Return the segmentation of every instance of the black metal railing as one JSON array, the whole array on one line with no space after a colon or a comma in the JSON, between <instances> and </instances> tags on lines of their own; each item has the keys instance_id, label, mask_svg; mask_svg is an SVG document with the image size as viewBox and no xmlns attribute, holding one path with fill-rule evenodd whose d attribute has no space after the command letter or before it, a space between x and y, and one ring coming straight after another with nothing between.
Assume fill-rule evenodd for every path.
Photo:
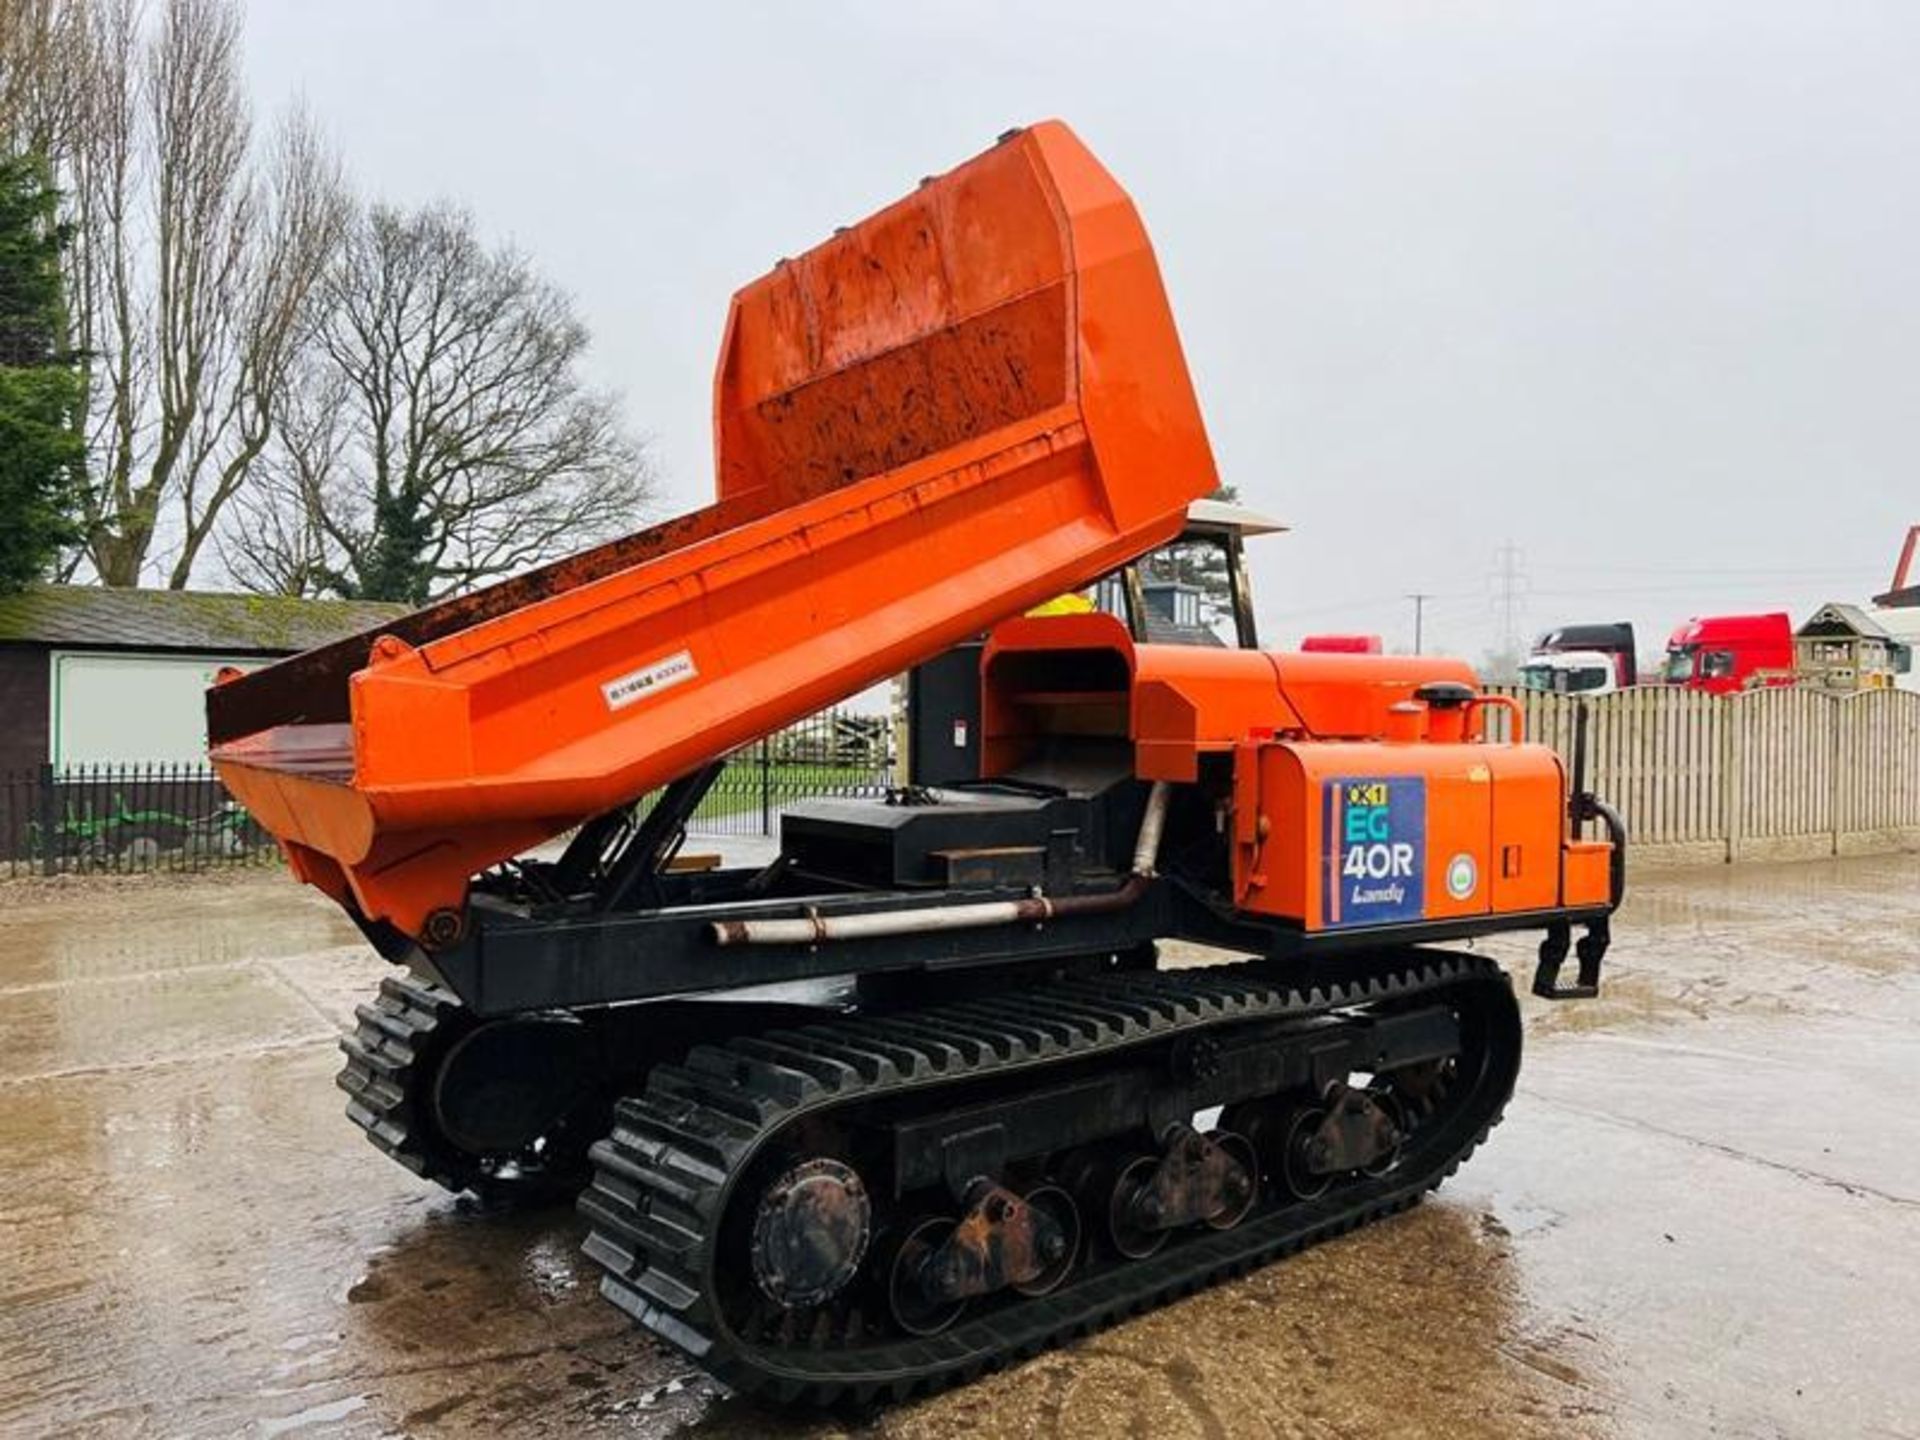
<instances>
[{"instance_id":1,"label":"black metal railing","mask_svg":"<svg viewBox=\"0 0 1920 1440\"><path fill-rule=\"evenodd\" d=\"M128 763L43 767L0 773L0 873L11 875L105 872L184 871L269 863L279 856L275 843L228 794L209 767L182 763Z\"/></svg>"},{"instance_id":2,"label":"black metal railing","mask_svg":"<svg viewBox=\"0 0 1920 1440\"><path fill-rule=\"evenodd\" d=\"M279 855L273 839L253 821L204 764L120 763L36 768L0 773L0 875L182 871L270 863ZM689 829L705 835L777 836L780 816L792 804L821 796L880 796L893 781L893 729L887 717L832 709L734 753L694 814Z\"/></svg>"},{"instance_id":3,"label":"black metal railing","mask_svg":"<svg viewBox=\"0 0 1920 1440\"><path fill-rule=\"evenodd\" d=\"M777 835L780 815L788 806L810 798L880 796L894 781L893 727L886 716L829 709L732 754L690 821L690 832L714 835Z\"/></svg>"}]
</instances>

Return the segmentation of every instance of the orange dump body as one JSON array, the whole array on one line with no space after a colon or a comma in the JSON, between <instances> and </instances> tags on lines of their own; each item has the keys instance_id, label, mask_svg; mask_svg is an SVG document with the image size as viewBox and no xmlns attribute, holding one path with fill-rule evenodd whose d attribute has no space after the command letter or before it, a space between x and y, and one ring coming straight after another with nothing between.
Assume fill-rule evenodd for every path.
<instances>
[{"instance_id":1,"label":"orange dump body","mask_svg":"<svg viewBox=\"0 0 1920 1440\"><path fill-rule=\"evenodd\" d=\"M1488 740L1484 714L1504 702L1480 696L1457 709L1435 709L1413 698L1419 687L1438 680L1478 688L1471 670L1460 661L1422 657L1262 652L1134 643L1121 622L1105 614L1020 619L997 626L982 658L982 770L1001 775L1051 748L1103 741L1128 743L1138 776L1191 784L1211 756L1223 775L1221 824L1232 831L1231 894L1237 909L1297 923L1305 932L1605 907L1609 901L1611 845L1575 839L1569 831L1567 780L1559 756L1545 745Z\"/></svg>"},{"instance_id":2,"label":"orange dump body","mask_svg":"<svg viewBox=\"0 0 1920 1440\"><path fill-rule=\"evenodd\" d=\"M744 288L733 300L715 383L717 505L219 687L208 696L212 759L227 787L285 847L298 874L368 916L420 937L437 911L457 919L471 875L1068 589L1079 587L1176 534L1188 503L1216 486L1212 456L1147 235L1128 197L1067 128L1053 121L1024 131Z\"/></svg>"}]
</instances>

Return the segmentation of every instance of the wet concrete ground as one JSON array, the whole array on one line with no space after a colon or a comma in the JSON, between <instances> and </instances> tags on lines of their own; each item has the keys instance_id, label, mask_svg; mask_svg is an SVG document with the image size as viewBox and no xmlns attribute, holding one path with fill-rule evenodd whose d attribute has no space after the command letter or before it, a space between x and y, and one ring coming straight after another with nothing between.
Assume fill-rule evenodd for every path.
<instances>
[{"instance_id":1,"label":"wet concrete ground","mask_svg":"<svg viewBox=\"0 0 1920 1440\"><path fill-rule=\"evenodd\" d=\"M570 1213L506 1219L473 1213L379 1157L341 1117L333 1037L382 970L330 907L281 878L0 888L0 1433L127 1436L336 1434L1062 1436L1920 1436L1920 1372L1912 1360L1920 1288L1920 855L1790 865L1667 872L1637 879L1603 1001L1551 1009L1528 1002L1530 1054L1506 1122L1460 1175L1420 1209L960 1391L876 1416L798 1423L718 1396L597 1298ZM1524 945L1496 947L1520 968Z\"/></svg>"}]
</instances>

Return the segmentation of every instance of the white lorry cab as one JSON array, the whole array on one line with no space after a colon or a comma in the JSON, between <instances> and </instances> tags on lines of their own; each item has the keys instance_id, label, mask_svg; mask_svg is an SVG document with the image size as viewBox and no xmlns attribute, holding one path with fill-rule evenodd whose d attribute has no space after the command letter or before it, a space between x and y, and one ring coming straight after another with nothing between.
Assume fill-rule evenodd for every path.
<instances>
[{"instance_id":1,"label":"white lorry cab","mask_svg":"<svg viewBox=\"0 0 1920 1440\"><path fill-rule=\"evenodd\" d=\"M1594 695L1614 692L1620 689L1615 658L1609 653L1593 650L1569 650L1550 653L1538 653L1530 657L1520 669L1520 682L1526 689L1548 693Z\"/></svg>"}]
</instances>

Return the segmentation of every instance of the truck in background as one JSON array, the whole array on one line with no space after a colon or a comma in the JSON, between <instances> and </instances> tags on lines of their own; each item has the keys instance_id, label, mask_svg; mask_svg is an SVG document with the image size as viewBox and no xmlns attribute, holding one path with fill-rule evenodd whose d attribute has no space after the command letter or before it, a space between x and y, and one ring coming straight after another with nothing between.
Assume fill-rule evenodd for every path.
<instances>
[{"instance_id":1,"label":"truck in background","mask_svg":"<svg viewBox=\"0 0 1920 1440\"><path fill-rule=\"evenodd\" d=\"M1519 670L1520 685L1529 690L1547 693L1593 696L1615 692L1623 688L1620 682L1616 655L1597 650L1568 650L1533 654Z\"/></svg>"},{"instance_id":2,"label":"truck in background","mask_svg":"<svg viewBox=\"0 0 1920 1440\"><path fill-rule=\"evenodd\" d=\"M1784 611L1760 614L1693 617L1674 630L1669 642L1662 678L1667 683L1719 694L1736 693L1747 688L1793 684L1795 659L1792 621Z\"/></svg>"},{"instance_id":3,"label":"truck in background","mask_svg":"<svg viewBox=\"0 0 1920 1440\"><path fill-rule=\"evenodd\" d=\"M1893 685L1896 689L1920 692L1920 608L1910 607L1874 609L1870 614L1892 638L1904 654L1905 667L1896 669Z\"/></svg>"},{"instance_id":4,"label":"truck in background","mask_svg":"<svg viewBox=\"0 0 1920 1440\"><path fill-rule=\"evenodd\" d=\"M1590 656L1597 653L1607 657L1613 671L1614 683L1607 689L1623 689L1638 683L1635 634L1631 622L1572 624L1558 627L1542 634L1536 642L1523 675L1545 657L1560 655ZM1549 685L1532 688L1555 688Z\"/></svg>"},{"instance_id":5,"label":"truck in background","mask_svg":"<svg viewBox=\"0 0 1920 1440\"><path fill-rule=\"evenodd\" d=\"M1302 653L1329 653L1377 655L1383 653L1382 637L1377 634L1357 634L1317 634L1304 637L1299 648Z\"/></svg>"},{"instance_id":6,"label":"truck in background","mask_svg":"<svg viewBox=\"0 0 1920 1440\"><path fill-rule=\"evenodd\" d=\"M1920 664L1915 657L1920 655L1920 579L1915 576L1916 559L1920 556L1920 523L1907 528L1888 591L1874 597L1871 615L1907 652L1908 668L1897 676L1896 687L1904 690L1920 691Z\"/></svg>"}]
</instances>

